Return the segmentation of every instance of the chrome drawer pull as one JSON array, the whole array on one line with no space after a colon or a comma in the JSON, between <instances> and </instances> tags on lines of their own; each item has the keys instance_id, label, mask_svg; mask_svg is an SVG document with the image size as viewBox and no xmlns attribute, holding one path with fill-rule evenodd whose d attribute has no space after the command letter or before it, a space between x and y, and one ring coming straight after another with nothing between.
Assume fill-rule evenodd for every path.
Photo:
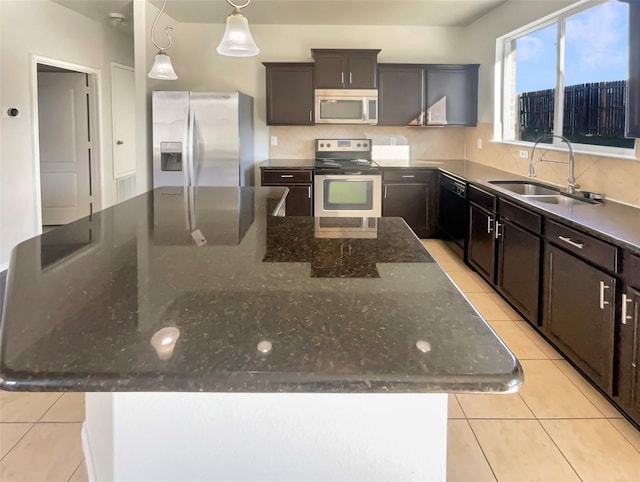
<instances>
[{"instance_id":1,"label":"chrome drawer pull","mask_svg":"<svg viewBox=\"0 0 640 482\"><path fill-rule=\"evenodd\" d=\"M493 230L493 225L492 227L493 220L491 217L487 217L487 234L491 234Z\"/></svg>"},{"instance_id":2,"label":"chrome drawer pull","mask_svg":"<svg viewBox=\"0 0 640 482\"><path fill-rule=\"evenodd\" d=\"M497 239L499 238L501 234L500 232L500 228L503 227L503 224L496 222L495 231L495 239Z\"/></svg>"},{"instance_id":3,"label":"chrome drawer pull","mask_svg":"<svg viewBox=\"0 0 640 482\"><path fill-rule=\"evenodd\" d=\"M610 286L606 285L603 281L599 281L599 306L601 310L604 310L604 305L607 305L611 303L609 301L605 301L604 296L604 290L610 288Z\"/></svg>"},{"instance_id":4,"label":"chrome drawer pull","mask_svg":"<svg viewBox=\"0 0 640 482\"><path fill-rule=\"evenodd\" d=\"M292 178L295 176L291 175L282 175L279 177L284 178Z\"/></svg>"},{"instance_id":5,"label":"chrome drawer pull","mask_svg":"<svg viewBox=\"0 0 640 482\"><path fill-rule=\"evenodd\" d=\"M627 314L627 303L631 303L634 301L625 294L622 294L621 320L622 324L625 325L629 322L626 320L631 320L632 316Z\"/></svg>"},{"instance_id":6,"label":"chrome drawer pull","mask_svg":"<svg viewBox=\"0 0 640 482\"><path fill-rule=\"evenodd\" d=\"M583 243L579 243L571 240L571 238L566 237L559 235L558 238L566 243L571 245L579 249L583 249L584 245Z\"/></svg>"},{"instance_id":7,"label":"chrome drawer pull","mask_svg":"<svg viewBox=\"0 0 640 482\"><path fill-rule=\"evenodd\" d=\"M415 178L415 175L402 175L402 178Z\"/></svg>"}]
</instances>

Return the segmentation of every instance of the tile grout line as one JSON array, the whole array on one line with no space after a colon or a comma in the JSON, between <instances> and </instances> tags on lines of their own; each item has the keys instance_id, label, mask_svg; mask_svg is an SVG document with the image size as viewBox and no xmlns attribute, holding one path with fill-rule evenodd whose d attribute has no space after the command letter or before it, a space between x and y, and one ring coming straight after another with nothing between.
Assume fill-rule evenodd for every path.
<instances>
[{"instance_id":1,"label":"tile grout line","mask_svg":"<svg viewBox=\"0 0 640 482\"><path fill-rule=\"evenodd\" d=\"M68 482L70 482L81 467L85 462L84 457L84 455L82 460L71 474L67 481Z\"/></svg>"},{"instance_id":2,"label":"tile grout line","mask_svg":"<svg viewBox=\"0 0 640 482\"><path fill-rule=\"evenodd\" d=\"M466 419L467 424L469 427L475 439L477 444L481 451L486 462L490 469L493 476L496 481L497 482L499 481L494 469L491 464L480 441L479 441L478 437L473 428L469 420L470 419Z\"/></svg>"},{"instance_id":3,"label":"tile grout line","mask_svg":"<svg viewBox=\"0 0 640 482\"><path fill-rule=\"evenodd\" d=\"M624 417L621 419L617 419L605 418L623 438L639 453L640 453L640 447L636 447L636 446L625 434L625 433L620 430L612 421L613 420L622 420L627 423L629 423Z\"/></svg>"},{"instance_id":4,"label":"tile grout line","mask_svg":"<svg viewBox=\"0 0 640 482\"><path fill-rule=\"evenodd\" d=\"M0 462L2 462L14 449L27 435L35 426L37 422L29 422L32 424L29 428L11 447L4 456L0 458ZM20 422L8 422L11 423L22 423Z\"/></svg>"},{"instance_id":5,"label":"tile grout line","mask_svg":"<svg viewBox=\"0 0 640 482\"><path fill-rule=\"evenodd\" d=\"M564 453L557 444L556 442L546 429L539 419L537 421L540 426L542 429L552 442L554 446L555 446L579 479L579 480L583 481L583 479L578 472L574 466L573 466ZM581 420L579 419L572 419L575 420Z\"/></svg>"},{"instance_id":6,"label":"tile grout line","mask_svg":"<svg viewBox=\"0 0 640 482\"><path fill-rule=\"evenodd\" d=\"M49 407L39 418L36 422L36 423L40 423L40 422L45 416L53 407L62 397L64 395L64 391L62 394L61 392L59 396Z\"/></svg>"}]
</instances>

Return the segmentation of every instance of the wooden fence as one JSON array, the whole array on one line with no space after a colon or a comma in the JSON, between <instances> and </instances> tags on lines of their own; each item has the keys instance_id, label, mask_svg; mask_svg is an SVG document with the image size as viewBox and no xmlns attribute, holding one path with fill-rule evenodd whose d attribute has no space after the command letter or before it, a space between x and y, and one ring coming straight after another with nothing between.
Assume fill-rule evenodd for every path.
<instances>
[{"instance_id":1,"label":"wooden fence","mask_svg":"<svg viewBox=\"0 0 640 482\"><path fill-rule=\"evenodd\" d=\"M563 134L571 140L589 143L589 137L604 138L624 138L625 126L625 99L626 81L614 81L579 84L564 87L564 111ZM521 140L533 140L539 136L553 132L553 121L555 88L531 92L526 92L519 94L519 107L521 136Z\"/></svg>"}]
</instances>

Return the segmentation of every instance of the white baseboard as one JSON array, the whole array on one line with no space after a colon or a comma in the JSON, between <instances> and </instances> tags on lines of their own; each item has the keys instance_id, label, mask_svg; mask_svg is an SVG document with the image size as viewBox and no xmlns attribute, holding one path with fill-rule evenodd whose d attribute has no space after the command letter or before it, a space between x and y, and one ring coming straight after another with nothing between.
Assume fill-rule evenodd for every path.
<instances>
[{"instance_id":1,"label":"white baseboard","mask_svg":"<svg viewBox=\"0 0 640 482\"><path fill-rule=\"evenodd\" d=\"M94 460L93 453L87 432L86 424L84 422L81 432L81 439L84 456L84 462L86 465L88 477L89 482L96 482L97 480L95 473Z\"/></svg>"}]
</instances>

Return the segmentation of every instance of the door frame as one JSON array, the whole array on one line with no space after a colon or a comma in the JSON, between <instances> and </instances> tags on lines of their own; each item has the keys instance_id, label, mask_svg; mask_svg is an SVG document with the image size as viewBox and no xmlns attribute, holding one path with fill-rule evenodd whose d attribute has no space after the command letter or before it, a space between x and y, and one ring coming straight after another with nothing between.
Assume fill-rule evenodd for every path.
<instances>
[{"instance_id":1,"label":"door frame","mask_svg":"<svg viewBox=\"0 0 640 482\"><path fill-rule=\"evenodd\" d=\"M93 194L92 201L93 205L92 212L99 211L105 203L104 196L102 168L103 151L102 128L102 87L101 70L52 58L30 54L30 71L32 120L33 168L34 211L35 231L36 235L42 234L41 168L40 163L39 122L38 101L38 74L37 65L41 64L89 75L89 111L90 134L92 141L91 173Z\"/></svg>"},{"instance_id":2,"label":"door frame","mask_svg":"<svg viewBox=\"0 0 640 482\"><path fill-rule=\"evenodd\" d=\"M135 68L131 67L127 65L111 61L110 66L111 94L111 117L112 135L113 169L113 178L116 179L136 174L137 170L135 166L132 170L122 173L116 172L115 159L116 126L115 105L114 79L114 69L117 68L133 72L135 74ZM135 88L135 76L134 77L134 90ZM135 125L135 118L134 123Z\"/></svg>"}]
</instances>

